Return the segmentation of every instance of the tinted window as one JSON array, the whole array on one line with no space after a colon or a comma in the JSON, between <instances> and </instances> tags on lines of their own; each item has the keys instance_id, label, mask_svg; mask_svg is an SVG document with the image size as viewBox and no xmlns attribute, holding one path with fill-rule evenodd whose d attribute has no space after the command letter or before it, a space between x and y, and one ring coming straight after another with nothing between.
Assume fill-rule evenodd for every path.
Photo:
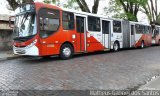
<instances>
[{"instance_id":1,"label":"tinted window","mask_svg":"<svg viewBox=\"0 0 160 96\"><path fill-rule=\"evenodd\" d=\"M150 32L150 27L148 26L142 25L136 24L138 25L135 25L137 35L138 34L149 34Z\"/></svg>"},{"instance_id":2,"label":"tinted window","mask_svg":"<svg viewBox=\"0 0 160 96\"><path fill-rule=\"evenodd\" d=\"M113 32L116 33L121 33L121 21L113 21Z\"/></svg>"},{"instance_id":3,"label":"tinted window","mask_svg":"<svg viewBox=\"0 0 160 96\"><path fill-rule=\"evenodd\" d=\"M131 35L134 35L134 25L131 25Z\"/></svg>"},{"instance_id":4,"label":"tinted window","mask_svg":"<svg viewBox=\"0 0 160 96\"><path fill-rule=\"evenodd\" d=\"M63 12L63 29L68 30L70 30L74 29L74 14L73 13Z\"/></svg>"},{"instance_id":5,"label":"tinted window","mask_svg":"<svg viewBox=\"0 0 160 96\"><path fill-rule=\"evenodd\" d=\"M142 28L142 26L137 24L136 26L135 24L136 33L138 34L142 34L143 33Z\"/></svg>"},{"instance_id":6,"label":"tinted window","mask_svg":"<svg viewBox=\"0 0 160 96\"><path fill-rule=\"evenodd\" d=\"M157 36L159 33L159 29L160 28L156 27L156 32L155 32Z\"/></svg>"},{"instance_id":7,"label":"tinted window","mask_svg":"<svg viewBox=\"0 0 160 96\"><path fill-rule=\"evenodd\" d=\"M150 32L149 27L150 26L144 26L145 28L144 27L144 32L145 34L149 34L149 30Z\"/></svg>"},{"instance_id":8,"label":"tinted window","mask_svg":"<svg viewBox=\"0 0 160 96\"><path fill-rule=\"evenodd\" d=\"M39 17L40 23L39 21L40 25L40 36L43 38L45 38L51 35L59 29L60 23L59 11L57 10L45 9L41 9L39 13L40 19Z\"/></svg>"},{"instance_id":9,"label":"tinted window","mask_svg":"<svg viewBox=\"0 0 160 96\"><path fill-rule=\"evenodd\" d=\"M84 33L84 17L77 16L76 19L76 28L77 32L82 33Z\"/></svg>"},{"instance_id":10,"label":"tinted window","mask_svg":"<svg viewBox=\"0 0 160 96\"><path fill-rule=\"evenodd\" d=\"M45 28L41 30L52 31L57 31L59 26L59 19L55 19L47 18L42 19L44 20L44 26L42 27Z\"/></svg>"},{"instance_id":11,"label":"tinted window","mask_svg":"<svg viewBox=\"0 0 160 96\"><path fill-rule=\"evenodd\" d=\"M109 32L110 30L109 31L110 25L109 26L110 22L108 21L102 21L102 33L105 34L109 34Z\"/></svg>"},{"instance_id":12,"label":"tinted window","mask_svg":"<svg viewBox=\"0 0 160 96\"><path fill-rule=\"evenodd\" d=\"M100 18L88 16L88 30L91 31L100 31Z\"/></svg>"}]
</instances>

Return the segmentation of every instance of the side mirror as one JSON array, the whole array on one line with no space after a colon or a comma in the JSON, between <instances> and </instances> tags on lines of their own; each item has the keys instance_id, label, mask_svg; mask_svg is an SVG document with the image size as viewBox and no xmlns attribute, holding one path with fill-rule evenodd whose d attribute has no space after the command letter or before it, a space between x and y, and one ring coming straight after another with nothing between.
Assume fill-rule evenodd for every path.
<instances>
[{"instance_id":1,"label":"side mirror","mask_svg":"<svg viewBox=\"0 0 160 96\"><path fill-rule=\"evenodd\" d=\"M15 23L14 25L15 20L15 16L10 16L9 19L9 27L11 28L15 28Z\"/></svg>"}]
</instances>

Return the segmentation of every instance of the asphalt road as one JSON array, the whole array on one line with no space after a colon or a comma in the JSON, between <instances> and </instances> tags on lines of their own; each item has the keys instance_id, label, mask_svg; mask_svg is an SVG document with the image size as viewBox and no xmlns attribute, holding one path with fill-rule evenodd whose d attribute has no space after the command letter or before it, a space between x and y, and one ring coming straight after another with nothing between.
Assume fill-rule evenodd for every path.
<instances>
[{"instance_id":1,"label":"asphalt road","mask_svg":"<svg viewBox=\"0 0 160 96\"><path fill-rule=\"evenodd\" d=\"M141 85L145 84L148 79L160 73L160 46L155 46L143 49L134 49L122 50L118 52L98 52L89 54L77 55L73 58L69 60L61 60L56 57L49 58L25 57L17 59L5 61L0 62L0 89L3 90L59 90L63 89L65 90L78 89L76 90L95 89L101 89L105 90L114 89L130 89L139 87Z\"/></svg>"}]
</instances>

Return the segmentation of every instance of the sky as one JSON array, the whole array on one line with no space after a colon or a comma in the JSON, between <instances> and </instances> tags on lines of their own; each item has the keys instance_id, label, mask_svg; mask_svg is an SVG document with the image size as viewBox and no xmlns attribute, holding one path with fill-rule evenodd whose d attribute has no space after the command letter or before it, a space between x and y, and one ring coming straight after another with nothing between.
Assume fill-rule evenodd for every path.
<instances>
[{"instance_id":1,"label":"sky","mask_svg":"<svg viewBox=\"0 0 160 96\"><path fill-rule=\"evenodd\" d=\"M7 0L0 0L0 14L10 14L11 15L15 13L9 10L8 11L8 7L9 7L7 2L5 1ZM102 15L106 15L104 14L105 12L103 10L104 7L109 5L108 4L107 2L109 2L109 0L100 0L98 12L98 14ZM144 23L148 23L147 17L144 13L140 12L138 14L138 19L139 21ZM90 10L91 9L93 5L93 0L86 0L88 5L89 5ZM34 0L37 2L41 2L44 0ZM68 1L66 0L60 0L64 3L65 3ZM158 6L159 8L158 8L160 12L160 7L160 6ZM158 3L160 4L160 0L158 0L159 2Z\"/></svg>"}]
</instances>

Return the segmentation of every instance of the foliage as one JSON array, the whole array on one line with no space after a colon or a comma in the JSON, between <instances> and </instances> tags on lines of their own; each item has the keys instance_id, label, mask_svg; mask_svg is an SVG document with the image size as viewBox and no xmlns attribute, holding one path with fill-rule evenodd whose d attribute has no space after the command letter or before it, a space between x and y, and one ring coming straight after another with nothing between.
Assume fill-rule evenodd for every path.
<instances>
[{"instance_id":1,"label":"foliage","mask_svg":"<svg viewBox=\"0 0 160 96\"><path fill-rule=\"evenodd\" d=\"M105 14L109 16L110 17L124 19L126 19L126 15L125 14L122 10L123 10L121 5L117 2L114 1L116 0L110 0L108 6L104 8L104 10Z\"/></svg>"},{"instance_id":2,"label":"foliage","mask_svg":"<svg viewBox=\"0 0 160 96\"><path fill-rule=\"evenodd\" d=\"M160 19L159 21L160 16L160 12L158 12L158 1L160 0L145 0L147 1L143 4L145 5L142 5L142 7L141 11L145 13L147 15L150 22L150 23L154 23L155 24L160 25Z\"/></svg>"},{"instance_id":3,"label":"foliage","mask_svg":"<svg viewBox=\"0 0 160 96\"><path fill-rule=\"evenodd\" d=\"M80 9L85 12L91 13L95 13L95 15L98 11L99 3L100 0L92 0L94 1L94 5L92 7L92 11L90 10L88 5L87 4L86 0L67 0L67 3L61 5L64 6L62 7L76 9ZM49 1L51 0L44 0L45 3L53 3L57 5L61 3L61 1L59 0L52 0L52 2ZM58 4L56 3L59 2Z\"/></svg>"},{"instance_id":4,"label":"foliage","mask_svg":"<svg viewBox=\"0 0 160 96\"><path fill-rule=\"evenodd\" d=\"M146 4L146 0L110 0L110 3L109 8L106 8L108 12L106 13L116 13L112 16L116 18L121 18L126 19L132 21L138 21L137 16L140 6L144 5Z\"/></svg>"}]
</instances>

